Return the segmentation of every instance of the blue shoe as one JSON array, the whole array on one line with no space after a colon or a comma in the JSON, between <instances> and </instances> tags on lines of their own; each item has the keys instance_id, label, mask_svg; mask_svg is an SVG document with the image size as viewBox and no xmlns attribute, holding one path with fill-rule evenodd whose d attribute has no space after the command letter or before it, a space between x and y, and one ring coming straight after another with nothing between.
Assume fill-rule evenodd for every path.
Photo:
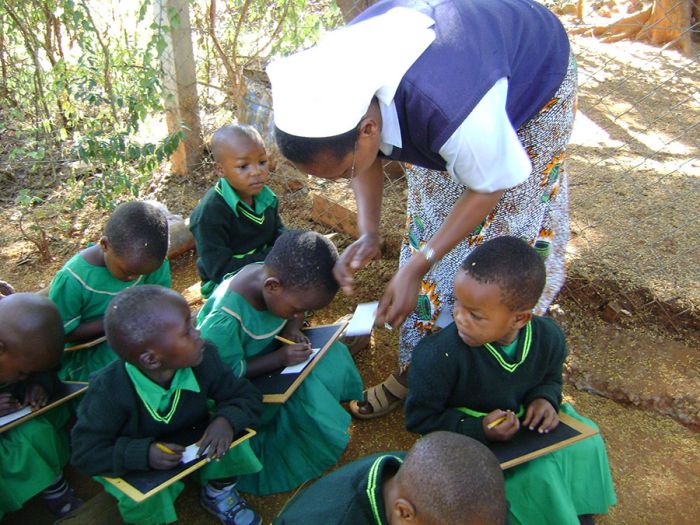
<instances>
[{"instance_id":1,"label":"blue shoe","mask_svg":"<svg viewBox=\"0 0 700 525\"><path fill-rule=\"evenodd\" d=\"M205 510L216 517L225 525L259 525L263 522L261 516L257 514L239 494L233 485L228 491L223 492L218 496L214 498L209 497L206 492L206 487L202 487L200 497L200 503Z\"/></svg>"}]
</instances>

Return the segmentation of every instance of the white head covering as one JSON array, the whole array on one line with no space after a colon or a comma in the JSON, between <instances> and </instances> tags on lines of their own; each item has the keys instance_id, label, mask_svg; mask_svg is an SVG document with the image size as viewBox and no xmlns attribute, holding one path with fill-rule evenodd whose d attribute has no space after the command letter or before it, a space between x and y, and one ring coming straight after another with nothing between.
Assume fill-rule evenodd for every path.
<instances>
[{"instance_id":1,"label":"white head covering","mask_svg":"<svg viewBox=\"0 0 700 525\"><path fill-rule=\"evenodd\" d=\"M288 134L305 137L326 137L338 135L353 129L365 114L374 94L386 105L391 102L401 79L408 69L435 39L435 33L430 27L435 23L428 15L399 6L383 14L329 33L315 47L272 62L266 69L271 82L275 125Z\"/></svg>"}]
</instances>

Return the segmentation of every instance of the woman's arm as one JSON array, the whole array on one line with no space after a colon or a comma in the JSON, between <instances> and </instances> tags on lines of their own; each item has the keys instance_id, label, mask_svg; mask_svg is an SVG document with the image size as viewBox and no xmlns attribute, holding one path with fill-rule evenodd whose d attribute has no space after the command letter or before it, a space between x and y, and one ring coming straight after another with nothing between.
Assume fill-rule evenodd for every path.
<instances>
[{"instance_id":1,"label":"woman's arm","mask_svg":"<svg viewBox=\"0 0 700 525\"><path fill-rule=\"evenodd\" d=\"M504 190L488 193L481 193L465 190L454 206L443 224L428 242L428 246L435 252L432 261L428 261L424 252L417 253L396 273L388 285L381 299L377 313L377 324L387 323L392 326L399 326L416 307L421 278L429 271L430 267L469 235L495 207L503 195Z\"/></svg>"},{"instance_id":2,"label":"woman's arm","mask_svg":"<svg viewBox=\"0 0 700 525\"><path fill-rule=\"evenodd\" d=\"M360 238L349 246L343 253L336 264L334 270L334 275L345 293L351 294L354 273L380 254L380 241L379 228L384 182L384 175L381 161L378 157L366 170L358 171L356 177L352 179L352 186L356 201L358 212L358 227L360 234Z\"/></svg>"}]
</instances>

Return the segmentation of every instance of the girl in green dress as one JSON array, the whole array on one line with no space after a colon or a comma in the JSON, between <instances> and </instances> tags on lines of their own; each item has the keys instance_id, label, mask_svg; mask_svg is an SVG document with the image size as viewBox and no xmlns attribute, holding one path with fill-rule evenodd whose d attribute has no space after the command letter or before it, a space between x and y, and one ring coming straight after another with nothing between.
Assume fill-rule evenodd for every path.
<instances>
[{"instance_id":1,"label":"girl in green dress","mask_svg":"<svg viewBox=\"0 0 700 525\"><path fill-rule=\"evenodd\" d=\"M60 317L54 305L44 297L34 294L21 293L3 297L0 303L0 417L26 406L37 408L44 406L57 382L55 374L46 372L57 366L63 347L63 331ZM69 458L68 439L66 427L69 415L64 405L24 422L0 434L0 521L6 513L20 509L25 502L40 493L51 511L60 517L75 509L82 503L67 484L62 471Z\"/></svg>"},{"instance_id":2,"label":"girl in green dress","mask_svg":"<svg viewBox=\"0 0 700 525\"><path fill-rule=\"evenodd\" d=\"M72 257L56 275L50 285L49 298L57 305L63 320L66 337L66 350L63 355L59 375L60 379L86 381L91 373L100 369L117 358L105 340L99 341L104 336L103 315L111 299L123 289L144 284L154 284L170 287L171 283L169 262L165 259L168 246L168 226L166 217L162 210L146 202L135 201L120 204L107 221L103 235L98 244L90 246ZM94 345L71 352L71 347L87 343L97 341Z\"/></svg>"},{"instance_id":3,"label":"girl in green dress","mask_svg":"<svg viewBox=\"0 0 700 525\"><path fill-rule=\"evenodd\" d=\"M308 341L300 330L305 311L323 308L331 301L338 289L332 270L337 258L337 251L329 240L315 232L289 231L280 236L263 263L250 264L222 282L200 312L197 321L203 337L216 345L224 362L239 376L255 377L275 369L304 361L310 354ZM263 470L255 475L242 477L239 486L243 491L261 495L288 491L317 476L336 463L348 443L350 416L339 403L343 401L362 398L362 381L347 348L341 342L335 342L291 397L283 404L267 404L251 445L263 465ZM268 347L277 334L299 343L272 350Z\"/></svg>"}]
</instances>

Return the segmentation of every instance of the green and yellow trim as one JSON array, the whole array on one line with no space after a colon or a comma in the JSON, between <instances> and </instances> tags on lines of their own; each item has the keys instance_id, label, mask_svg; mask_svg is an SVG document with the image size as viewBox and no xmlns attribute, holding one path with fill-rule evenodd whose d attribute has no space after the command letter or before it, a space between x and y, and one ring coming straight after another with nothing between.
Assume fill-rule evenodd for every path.
<instances>
[{"instance_id":1,"label":"green and yellow trim","mask_svg":"<svg viewBox=\"0 0 700 525\"><path fill-rule=\"evenodd\" d=\"M524 362L528 355L530 350L532 339L532 330L531 321L529 321L525 327L524 335L523 339L521 357L519 361L515 363L508 363L497 349L492 344L488 343L483 345L492 355L497 361L502 368L511 373L513 372Z\"/></svg>"}]
</instances>

